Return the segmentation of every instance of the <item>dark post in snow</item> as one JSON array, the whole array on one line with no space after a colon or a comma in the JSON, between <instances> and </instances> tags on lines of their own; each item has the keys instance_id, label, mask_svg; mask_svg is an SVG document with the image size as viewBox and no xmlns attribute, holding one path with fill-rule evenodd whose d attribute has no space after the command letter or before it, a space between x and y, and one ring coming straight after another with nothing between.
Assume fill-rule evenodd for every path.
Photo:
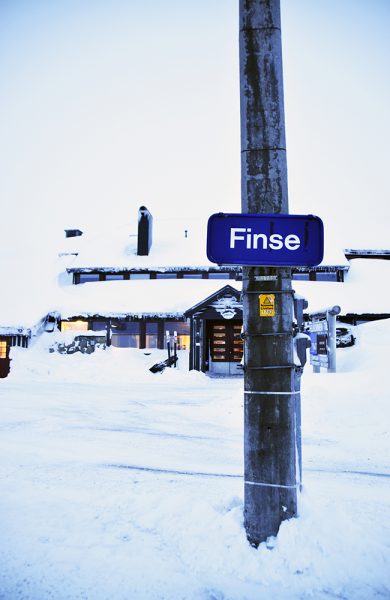
<instances>
[{"instance_id":1,"label":"dark post in snow","mask_svg":"<svg viewBox=\"0 0 390 600\"><path fill-rule=\"evenodd\" d=\"M291 287L291 269L281 267L243 267L243 330L245 354L244 400L245 424L244 440L245 454L245 524L248 541L256 546L270 536L276 535L283 520L297 515L296 453L296 437L292 325L293 319L293 293ZM242 213L288 213L287 173L283 89L280 17L279 0L240 0L240 46ZM267 300L269 310L261 310L260 305Z\"/></svg>"}]
</instances>

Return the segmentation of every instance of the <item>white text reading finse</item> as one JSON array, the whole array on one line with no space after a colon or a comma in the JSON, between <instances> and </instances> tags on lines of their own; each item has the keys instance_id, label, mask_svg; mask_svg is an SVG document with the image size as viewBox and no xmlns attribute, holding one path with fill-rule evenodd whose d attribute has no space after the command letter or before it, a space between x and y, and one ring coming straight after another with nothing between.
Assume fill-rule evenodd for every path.
<instances>
[{"instance_id":1,"label":"white text reading finse","mask_svg":"<svg viewBox=\"0 0 390 600\"><path fill-rule=\"evenodd\" d=\"M263 233L252 233L251 228L230 228L230 249L236 248L237 243L239 248L243 242L247 250L251 249L255 250L259 248L265 250L269 248L273 250L279 250L283 248L283 246L288 250L293 251L298 249L301 244L300 238L294 234L289 234L284 237L280 234L272 234L269 236Z\"/></svg>"}]
</instances>

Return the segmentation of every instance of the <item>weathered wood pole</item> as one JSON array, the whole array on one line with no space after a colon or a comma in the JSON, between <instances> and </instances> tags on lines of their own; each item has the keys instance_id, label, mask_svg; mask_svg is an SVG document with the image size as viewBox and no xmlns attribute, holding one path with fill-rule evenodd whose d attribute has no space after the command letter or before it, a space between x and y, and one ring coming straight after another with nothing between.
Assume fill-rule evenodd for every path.
<instances>
[{"instance_id":1,"label":"weathered wood pole","mask_svg":"<svg viewBox=\"0 0 390 600\"><path fill-rule=\"evenodd\" d=\"M245 360L244 390L245 514L245 527L249 542L255 546L278 533L281 521L297 515L296 437L292 324L293 320L293 295L291 287L291 269L280 267L243 267L243 328ZM284 113L280 14L279 0L240 0L240 49L242 213L288 213L287 170ZM259 316L259 297L262 293L274 296L275 316Z\"/></svg>"}]
</instances>

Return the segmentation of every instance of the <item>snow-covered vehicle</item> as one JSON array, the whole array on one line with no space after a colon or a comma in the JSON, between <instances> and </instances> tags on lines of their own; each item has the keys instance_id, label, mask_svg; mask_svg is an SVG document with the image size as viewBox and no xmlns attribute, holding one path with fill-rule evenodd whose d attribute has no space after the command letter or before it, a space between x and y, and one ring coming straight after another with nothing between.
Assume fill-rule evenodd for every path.
<instances>
[{"instance_id":1,"label":"snow-covered vehicle","mask_svg":"<svg viewBox=\"0 0 390 600\"><path fill-rule=\"evenodd\" d=\"M355 345L355 337L350 329L346 327L336 327L336 348L345 347L349 347Z\"/></svg>"},{"instance_id":2,"label":"snow-covered vehicle","mask_svg":"<svg viewBox=\"0 0 390 600\"><path fill-rule=\"evenodd\" d=\"M106 336L97 335L96 332L85 332L80 335L74 336L74 331L72 335L68 335L72 332L67 332L65 340L58 340L52 345L51 351L55 351L64 354L72 354L79 352L89 354L93 353L98 348L106 349Z\"/></svg>"}]
</instances>

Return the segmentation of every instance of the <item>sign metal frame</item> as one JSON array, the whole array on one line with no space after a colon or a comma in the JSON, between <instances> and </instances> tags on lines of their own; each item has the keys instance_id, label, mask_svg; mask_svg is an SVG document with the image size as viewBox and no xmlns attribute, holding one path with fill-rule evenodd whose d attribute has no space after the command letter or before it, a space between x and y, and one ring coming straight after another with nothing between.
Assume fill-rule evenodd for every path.
<instances>
[{"instance_id":1,"label":"sign metal frame","mask_svg":"<svg viewBox=\"0 0 390 600\"><path fill-rule=\"evenodd\" d=\"M271 214L261 213L250 214L240 213L215 213L208 219L207 236L207 256L210 261L222 265L273 266L317 266L323 260L324 248L324 230L322 221L319 217L312 215Z\"/></svg>"}]
</instances>

